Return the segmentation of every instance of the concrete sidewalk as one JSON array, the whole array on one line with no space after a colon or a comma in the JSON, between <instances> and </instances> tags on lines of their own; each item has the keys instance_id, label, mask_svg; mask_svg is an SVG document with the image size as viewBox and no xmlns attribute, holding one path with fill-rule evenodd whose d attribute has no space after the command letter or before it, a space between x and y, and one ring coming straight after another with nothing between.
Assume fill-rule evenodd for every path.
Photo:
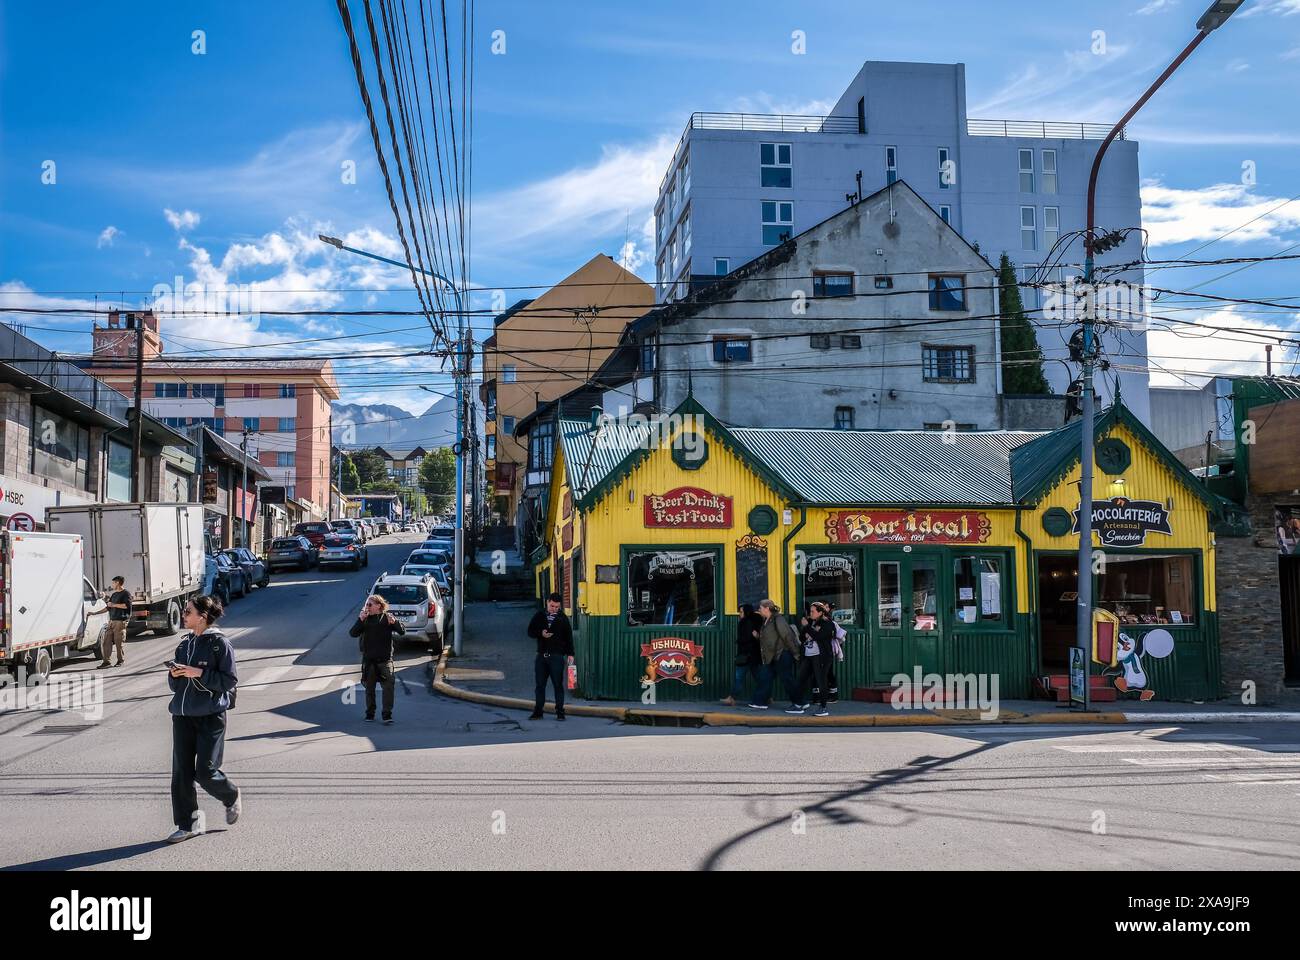
<instances>
[{"instance_id":1,"label":"concrete sidewalk","mask_svg":"<svg viewBox=\"0 0 1300 960\"><path fill-rule=\"evenodd\" d=\"M1043 700L1002 700L995 717L984 717L979 711L921 707L898 709L886 703L868 703L844 699L831 706L831 717L784 714L785 702L774 697L771 709L764 711L706 703L645 704L640 701L566 699L566 714L604 717L630 723L677 725L769 727L864 727L966 725L977 723L1009 724L1074 723L1171 723L1277 721L1300 722L1300 704L1283 704L1280 708L1244 706L1235 702L1188 704L1153 701L1122 701L1082 714ZM451 697L508 708L530 710L533 706L533 670L535 647L524 631L537 605L530 601L466 604L463 655L454 659L444 656L434 676L434 689Z\"/></svg>"}]
</instances>

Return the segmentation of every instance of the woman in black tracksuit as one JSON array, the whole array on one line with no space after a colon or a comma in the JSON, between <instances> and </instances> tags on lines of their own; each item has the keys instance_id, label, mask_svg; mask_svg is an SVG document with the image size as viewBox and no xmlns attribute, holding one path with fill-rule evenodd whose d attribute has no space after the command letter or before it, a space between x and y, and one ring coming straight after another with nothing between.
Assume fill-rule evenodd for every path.
<instances>
[{"instance_id":1,"label":"woman in black tracksuit","mask_svg":"<svg viewBox=\"0 0 1300 960\"><path fill-rule=\"evenodd\" d=\"M807 698L810 685L817 689L818 704L813 714L826 717L829 713L827 706L828 694L828 671L833 658L832 642L836 635L827 607L821 601L812 603L809 618L801 624L800 635L802 654L796 685L799 691L799 702L788 709L787 713L803 713L811 704Z\"/></svg>"}]
</instances>

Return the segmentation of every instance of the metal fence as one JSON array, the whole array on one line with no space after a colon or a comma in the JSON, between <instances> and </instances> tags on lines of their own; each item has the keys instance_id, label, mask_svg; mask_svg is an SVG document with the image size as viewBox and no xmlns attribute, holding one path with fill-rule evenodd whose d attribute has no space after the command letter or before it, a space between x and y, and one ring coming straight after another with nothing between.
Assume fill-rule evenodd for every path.
<instances>
[{"instance_id":1,"label":"metal fence","mask_svg":"<svg viewBox=\"0 0 1300 960\"><path fill-rule=\"evenodd\" d=\"M967 119L967 133L972 136L1030 137L1062 139L1103 139L1110 131L1112 125L1100 123ZM1116 139L1125 139L1126 131L1122 129Z\"/></svg>"},{"instance_id":2,"label":"metal fence","mask_svg":"<svg viewBox=\"0 0 1300 960\"><path fill-rule=\"evenodd\" d=\"M704 113L698 112L691 115L689 126L696 129L707 129L793 133L859 133L857 119L853 117L732 113Z\"/></svg>"},{"instance_id":3,"label":"metal fence","mask_svg":"<svg viewBox=\"0 0 1300 960\"><path fill-rule=\"evenodd\" d=\"M22 376L39 382L108 417L125 425L130 402L128 398L69 362L57 359L56 355L20 334L9 326L0 323L0 378L6 366Z\"/></svg>"}]
</instances>

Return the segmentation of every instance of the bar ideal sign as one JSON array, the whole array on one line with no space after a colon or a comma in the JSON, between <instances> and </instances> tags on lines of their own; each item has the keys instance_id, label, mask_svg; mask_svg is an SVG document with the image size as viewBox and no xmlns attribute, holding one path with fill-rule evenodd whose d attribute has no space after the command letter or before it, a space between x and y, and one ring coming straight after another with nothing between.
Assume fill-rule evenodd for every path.
<instances>
[{"instance_id":1,"label":"bar ideal sign","mask_svg":"<svg viewBox=\"0 0 1300 960\"><path fill-rule=\"evenodd\" d=\"M1145 543L1148 534L1152 532L1172 536L1169 511L1159 502L1116 497L1103 501L1094 501L1092 508L1092 528L1097 534L1102 546L1139 546ZM1080 509L1073 511L1073 534L1080 534Z\"/></svg>"},{"instance_id":2,"label":"bar ideal sign","mask_svg":"<svg viewBox=\"0 0 1300 960\"><path fill-rule=\"evenodd\" d=\"M733 498L694 487L678 487L661 494L647 494L644 498L644 526L654 528L702 529L713 528L730 528L733 524Z\"/></svg>"},{"instance_id":3,"label":"bar ideal sign","mask_svg":"<svg viewBox=\"0 0 1300 960\"><path fill-rule=\"evenodd\" d=\"M825 522L825 531L830 543L888 543L911 544L944 543L981 543L988 539L992 530L988 514L972 511L918 511L883 510L867 512L831 512Z\"/></svg>"}]
</instances>

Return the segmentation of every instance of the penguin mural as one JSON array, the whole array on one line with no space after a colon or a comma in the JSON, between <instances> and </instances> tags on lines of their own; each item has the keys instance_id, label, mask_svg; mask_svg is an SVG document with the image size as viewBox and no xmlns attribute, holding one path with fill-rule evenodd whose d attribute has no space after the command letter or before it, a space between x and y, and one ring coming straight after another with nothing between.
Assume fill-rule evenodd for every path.
<instances>
[{"instance_id":1,"label":"penguin mural","mask_svg":"<svg viewBox=\"0 0 1300 960\"><path fill-rule=\"evenodd\" d=\"M1139 692L1139 700L1146 701L1155 698L1155 690L1148 688L1148 677L1143 665L1143 656L1162 659L1170 655L1174 648L1174 638L1167 630L1157 629L1140 636L1136 639L1121 631L1119 635L1117 655L1118 664L1123 674L1114 677L1114 687L1121 692Z\"/></svg>"}]
</instances>

